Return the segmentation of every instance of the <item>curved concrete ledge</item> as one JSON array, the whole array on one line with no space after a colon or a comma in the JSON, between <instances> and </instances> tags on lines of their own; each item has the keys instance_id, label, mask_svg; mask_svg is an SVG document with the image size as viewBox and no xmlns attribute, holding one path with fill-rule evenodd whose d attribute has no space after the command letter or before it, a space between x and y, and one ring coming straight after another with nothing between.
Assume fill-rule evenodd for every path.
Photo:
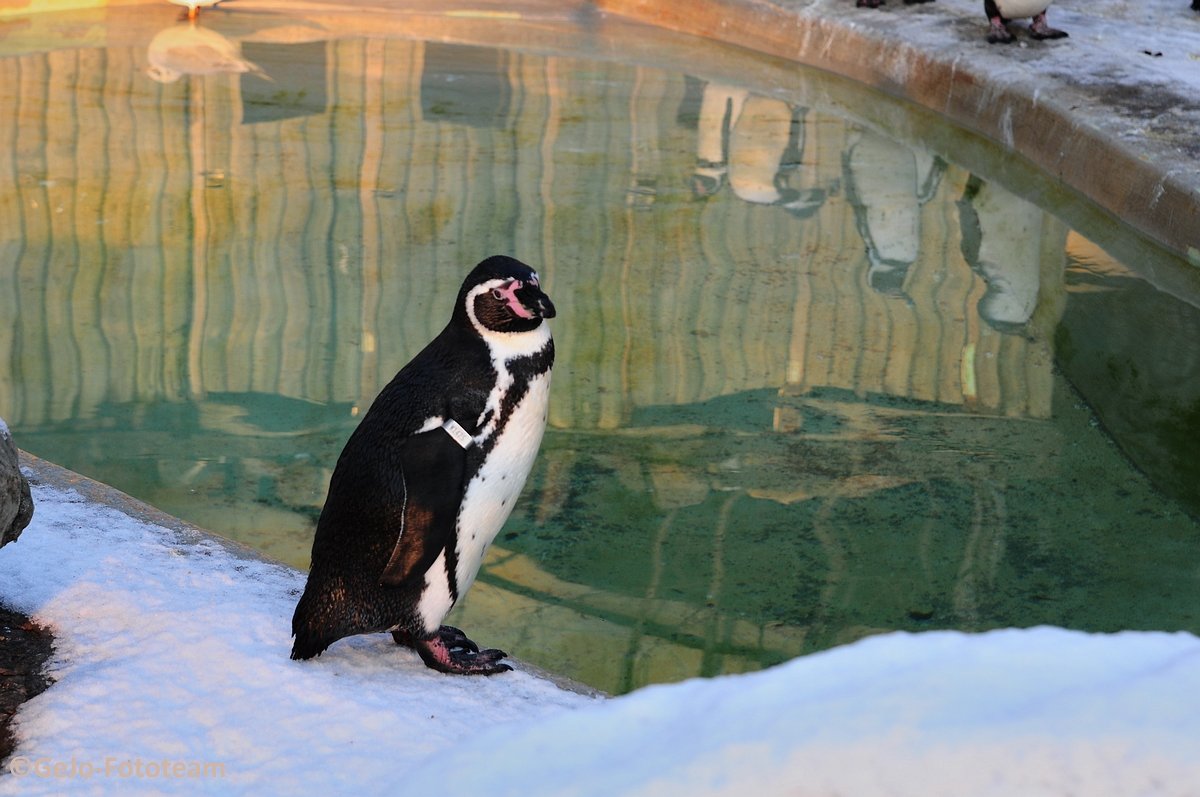
<instances>
[{"instance_id":1,"label":"curved concrete ledge","mask_svg":"<svg viewBox=\"0 0 1200 797\"><path fill-rule=\"evenodd\" d=\"M850 0L715 0L663 3L652 0L595 0L605 12L756 51L836 73L920 105L1007 148L1138 231L1200 266L1200 133L1200 98L1175 91L1161 75L1132 74L1124 50L1140 56L1136 31L1119 53L1096 50L1095 41L1106 36L1100 19L1089 40L1086 17L1055 9L1054 24L1076 30L1073 38L1057 42L1035 42L1026 47L995 47L984 42L986 23L976 1L968 4L971 12L942 1L917 7L895 6L884 11L858 10ZM1200 51L1200 18L1177 1L1179 26ZM1104 1L1088 4L1088 13L1103 12Z\"/></svg>"},{"instance_id":2,"label":"curved concrete ledge","mask_svg":"<svg viewBox=\"0 0 1200 797\"><path fill-rule=\"evenodd\" d=\"M251 547L209 531L162 511L115 488L24 451L19 450L20 465L31 484L41 484L61 490L73 490L87 502L111 507L134 519L166 528L175 533L181 542L192 543L202 539L211 540L237 558L279 564Z\"/></svg>"}]
</instances>

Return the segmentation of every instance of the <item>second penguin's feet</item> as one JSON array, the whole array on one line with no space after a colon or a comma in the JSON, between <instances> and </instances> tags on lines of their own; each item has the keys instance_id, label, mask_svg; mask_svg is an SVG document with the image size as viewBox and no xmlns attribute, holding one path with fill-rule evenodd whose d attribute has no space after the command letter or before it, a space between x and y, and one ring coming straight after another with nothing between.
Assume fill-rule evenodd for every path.
<instances>
[{"instance_id":1,"label":"second penguin's feet","mask_svg":"<svg viewBox=\"0 0 1200 797\"><path fill-rule=\"evenodd\" d=\"M1047 21L1047 16L1046 12L1042 12L1033 17L1032 23L1030 28L1031 36L1037 40L1064 38L1068 37L1068 33L1062 30L1050 27Z\"/></svg>"},{"instance_id":2,"label":"second penguin's feet","mask_svg":"<svg viewBox=\"0 0 1200 797\"><path fill-rule=\"evenodd\" d=\"M1015 41L1015 37L1008 29L1004 20L998 17L990 18L989 31L987 37L987 41L992 44L999 43L1011 43Z\"/></svg>"}]
</instances>

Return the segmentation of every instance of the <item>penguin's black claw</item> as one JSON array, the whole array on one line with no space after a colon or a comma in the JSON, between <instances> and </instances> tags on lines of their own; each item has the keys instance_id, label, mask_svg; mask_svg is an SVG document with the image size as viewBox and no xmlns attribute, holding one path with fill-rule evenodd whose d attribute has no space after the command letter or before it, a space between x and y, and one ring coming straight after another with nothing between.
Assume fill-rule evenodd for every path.
<instances>
[{"instance_id":1,"label":"penguin's black claw","mask_svg":"<svg viewBox=\"0 0 1200 797\"><path fill-rule=\"evenodd\" d=\"M451 626L443 625L440 628L438 633L443 644L450 649L464 649L472 653L480 653L478 645L471 640L459 629Z\"/></svg>"},{"instance_id":2,"label":"penguin's black claw","mask_svg":"<svg viewBox=\"0 0 1200 797\"><path fill-rule=\"evenodd\" d=\"M449 626L441 626L438 631L425 638L418 638L406 631L393 631L393 637L398 644L415 649L427 667L448 674L473 675L490 675L513 670L511 666L500 661L508 656L505 652L497 649L481 649L459 629Z\"/></svg>"},{"instance_id":3,"label":"penguin's black claw","mask_svg":"<svg viewBox=\"0 0 1200 797\"><path fill-rule=\"evenodd\" d=\"M506 652L497 649L471 650L465 647L448 648L442 641L440 637L435 635L432 639L420 641L416 649L426 666L442 673L464 675L491 675L513 670L511 666L501 662L507 656Z\"/></svg>"},{"instance_id":4,"label":"penguin's black claw","mask_svg":"<svg viewBox=\"0 0 1200 797\"><path fill-rule=\"evenodd\" d=\"M863 7L872 8L877 8L886 1L884 0L857 0L856 7L863 8Z\"/></svg>"}]
</instances>

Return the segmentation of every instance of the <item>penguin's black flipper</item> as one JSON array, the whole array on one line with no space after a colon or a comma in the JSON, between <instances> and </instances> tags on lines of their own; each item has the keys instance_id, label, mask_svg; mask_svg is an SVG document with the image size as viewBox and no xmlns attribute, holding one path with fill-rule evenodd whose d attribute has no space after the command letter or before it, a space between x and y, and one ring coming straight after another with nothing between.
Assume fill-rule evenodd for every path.
<instances>
[{"instance_id":1,"label":"penguin's black flipper","mask_svg":"<svg viewBox=\"0 0 1200 797\"><path fill-rule=\"evenodd\" d=\"M422 577L445 548L452 543L455 526L463 494L467 452L445 429L437 428L406 439L401 452L401 475L405 495L399 535L390 558L380 576L380 583L387 586L399 586L412 577Z\"/></svg>"}]
</instances>

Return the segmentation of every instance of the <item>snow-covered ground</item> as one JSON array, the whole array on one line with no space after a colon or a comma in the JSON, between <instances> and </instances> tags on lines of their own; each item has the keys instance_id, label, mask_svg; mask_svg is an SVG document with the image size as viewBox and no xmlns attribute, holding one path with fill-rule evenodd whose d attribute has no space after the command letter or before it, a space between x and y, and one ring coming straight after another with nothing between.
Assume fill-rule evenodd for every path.
<instances>
[{"instance_id":1,"label":"snow-covered ground","mask_svg":"<svg viewBox=\"0 0 1200 797\"><path fill-rule=\"evenodd\" d=\"M1011 26L1019 35L1012 45L990 45L985 42L988 26L983 0L939 0L923 5L907 6L895 0L879 12L856 8L853 0L767 0L794 11L826 17L837 16L848 23L869 26L930 50L956 55L982 69L1025 74L1034 80L1043 74L1106 87L1118 85L1172 85L1186 98L1200 88L1200 14L1190 9L1190 0L1055 0L1048 9L1048 19L1052 26L1066 30L1070 38L1039 42L1028 37L1029 19L1014 20ZM975 45L964 52L963 43Z\"/></svg>"},{"instance_id":2,"label":"snow-covered ground","mask_svg":"<svg viewBox=\"0 0 1200 797\"><path fill-rule=\"evenodd\" d=\"M877 10L857 8L853 0L763 0L799 16L838 20L839 24L867 31L886 39L919 47L922 51L956 61L960 67L1002 82L1026 82L1048 97L1064 85L1096 87L1102 94L1117 89L1121 99L1134 100L1134 95L1158 88L1172 89L1190 109L1169 106L1157 109L1157 114L1191 112L1200 98L1200 12L1191 10L1189 0L1055 0L1047 11L1051 26L1066 30L1070 38L1038 42L1028 36L1029 19L1014 20L1010 27L1018 32L1015 44L987 45L988 23L981 0L940 0L910 7L896 0ZM1102 116L1105 108L1075 107L1078 114Z\"/></svg>"},{"instance_id":3,"label":"snow-covered ground","mask_svg":"<svg viewBox=\"0 0 1200 797\"><path fill-rule=\"evenodd\" d=\"M610 700L576 694L526 671L472 679L435 674L384 635L342 641L316 661L290 661L289 617L304 577L297 571L245 555L213 539L150 523L69 489L44 484L30 471L38 510L21 540L0 552L0 598L53 627L57 637L52 688L23 706L18 716L20 745L0 779L0 794L125 793L309 794L480 793L495 795L741 794L854 795L1200 795L1200 639L1187 634L1133 633L1100 637L1050 628L971 635L947 632L884 635L753 674L647 688Z\"/></svg>"},{"instance_id":4,"label":"snow-covered ground","mask_svg":"<svg viewBox=\"0 0 1200 797\"><path fill-rule=\"evenodd\" d=\"M0 794L62 794L64 786L103 793L119 786L188 791L204 787L215 793L340 794L337 784L363 784L362 793L394 791L395 778L431 756L501 723L527 724L595 701L520 671L501 678L449 678L426 669L413 652L398 648L387 635L349 639L311 663L290 661L290 618L304 575L284 566L244 557L213 539L193 538L85 499L76 492L34 484L35 516L19 541L0 550L0 598L54 629L57 649L50 670L57 683L20 709L18 732L20 747L11 763L22 777L0 777ZM119 770L126 761L142 762L143 770L162 761L222 765L223 777L205 779L121 778ZM76 765L75 778L40 777L38 766Z\"/></svg>"}]
</instances>

